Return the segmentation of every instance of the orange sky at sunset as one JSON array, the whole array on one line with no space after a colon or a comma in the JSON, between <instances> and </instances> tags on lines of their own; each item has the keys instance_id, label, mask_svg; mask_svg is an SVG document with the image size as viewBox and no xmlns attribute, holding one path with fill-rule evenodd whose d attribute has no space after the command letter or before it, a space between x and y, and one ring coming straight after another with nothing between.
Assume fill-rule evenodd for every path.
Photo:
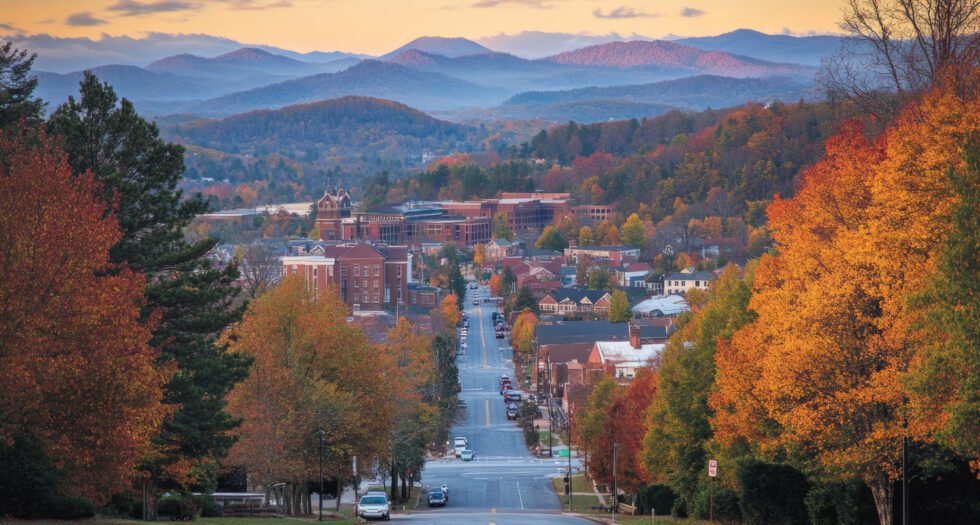
<instances>
[{"instance_id":1,"label":"orange sky at sunset","mask_svg":"<svg viewBox=\"0 0 980 525\"><path fill-rule=\"evenodd\" d=\"M601 1L593 0L138 0L0 0L0 32L45 33L57 36L98 38L101 34L138 36L147 32L202 33L231 38L246 43L273 45L298 51L337 50L375 54L384 53L416 37L426 35L461 36L473 39L504 32L534 31L603 34L617 32L623 35L639 34L650 37L715 35L742 27L770 33L795 32L837 33L841 10L841 2L766 0Z\"/></svg>"}]
</instances>

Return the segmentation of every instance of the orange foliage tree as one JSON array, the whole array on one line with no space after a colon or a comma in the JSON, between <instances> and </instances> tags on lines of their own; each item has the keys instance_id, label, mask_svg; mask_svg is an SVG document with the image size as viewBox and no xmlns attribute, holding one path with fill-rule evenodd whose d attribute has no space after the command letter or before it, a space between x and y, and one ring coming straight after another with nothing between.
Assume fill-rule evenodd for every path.
<instances>
[{"instance_id":1,"label":"orange foliage tree","mask_svg":"<svg viewBox=\"0 0 980 525\"><path fill-rule=\"evenodd\" d=\"M239 440L229 453L229 464L246 467L254 481L262 484L285 483L287 510L291 514L308 512L307 481L317 476L317 430L324 431L324 461L326 476L349 482L351 457L357 454L366 465L386 453L396 411L388 385L393 382L390 373L396 368L393 353L370 344L361 330L346 323L347 308L331 290L323 290L315 296L301 277L289 276L280 285L251 302L243 319L225 334L232 351L250 356L254 361L250 377L235 387L229 397L229 412L243 419Z\"/></svg>"},{"instance_id":2,"label":"orange foliage tree","mask_svg":"<svg viewBox=\"0 0 980 525\"><path fill-rule=\"evenodd\" d=\"M100 189L90 173L73 176L64 156L42 133L34 147L27 146L19 139L3 139L4 164L0 169L0 287L0 441L7 441L24 432L37 436L54 465L65 474L65 491L103 503L133 480L138 459L150 452L151 442L168 410L161 403L164 385L173 368L156 364L158 353L148 346L151 327L140 322L144 282L143 275L110 264L109 251L122 234L107 206L96 197Z\"/></svg>"},{"instance_id":3,"label":"orange foliage tree","mask_svg":"<svg viewBox=\"0 0 980 525\"><path fill-rule=\"evenodd\" d=\"M501 296L503 289L503 279L500 274L493 274L490 279L489 284L490 291L492 296L499 297Z\"/></svg>"},{"instance_id":4,"label":"orange foliage tree","mask_svg":"<svg viewBox=\"0 0 980 525\"><path fill-rule=\"evenodd\" d=\"M793 199L776 199L767 211L778 254L763 257L756 274L755 293L749 306L759 314L757 321L738 332L716 359L719 368L716 424L719 440L745 439L757 443L763 456L787 449L806 451L812 467L834 476L859 476L870 486L882 525L892 522L892 488L899 475L902 437L930 438L943 421L942 412L910 396L904 382L921 361L927 344L945 336L921 330L923 313L908 300L926 287L927 277L934 272L955 199L946 173L964 168L961 149L966 136L978 129L980 105L937 90L904 115L879 139L869 143L860 127L852 124L827 143L827 157L807 172L801 189Z\"/></svg>"}]
</instances>

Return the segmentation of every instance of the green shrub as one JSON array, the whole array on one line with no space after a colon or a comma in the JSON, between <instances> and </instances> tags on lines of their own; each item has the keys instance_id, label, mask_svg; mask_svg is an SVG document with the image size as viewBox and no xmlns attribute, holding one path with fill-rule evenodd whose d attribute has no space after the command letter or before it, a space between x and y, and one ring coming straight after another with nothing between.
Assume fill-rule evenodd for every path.
<instances>
[{"instance_id":1,"label":"green shrub","mask_svg":"<svg viewBox=\"0 0 980 525\"><path fill-rule=\"evenodd\" d=\"M24 519L48 517L48 503L52 496L59 493L63 476L52 464L44 451L40 439L30 434L20 434L15 437L12 443L8 445L0 441L0 508L0 516L11 516Z\"/></svg>"},{"instance_id":2,"label":"green shrub","mask_svg":"<svg viewBox=\"0 0 980 525\"><path fill-rule=\"evenodd\" d=\"M651 508L654 509L657 515L665 515L671 512L675 505L676 495L667 485L649 485L640 488L637 494L636 502L638 512L643 515L649 515Z\"/></svg>"},{"instance_id":3,"label":"green shrub","mask_svg":"<svg viewBox=\"0 0 980 525\"><path fill-rule=\"evenodd\" d=\"M715 520L722 520L737 521L741 520L741 515L739 505L739 498L735 492L715 482L714 493L714 508L713 515ZM693 506L693 517L700 519L708 519L710 514L711 491L709 485L705 484L699 492Z\"/></svg>"},{"instance_id":4,"label":"green shrub","mask_svg":"<svg viewBox=\"0 0 980 525\"><path fill-rule=\"evenodd\" d=\"M195 503L200 511L201 517L223 517L223 507L219 504L213 501L209 495L199 495L194 497Z\"/></svg>"},{"instance_id":5,"label":"green shrub","mask_svg":"<svg viewBox=\"0 0 980 525\"><path fill-rule=\"evenodd\" d=\"M672 517L683 519L688 517L688 511L686 502L681 498L677 498L671 508L670 513Z\"/></svg>"},{"instance_id":6,"label":"green shrub","mask_svg":"<svg viewBox=\"0 0 980 525\"><path fill-rule=\"evenodd\" d=\"M813 485L805 498L805 505L810 523L814 525L861 525L878 521L876 508L870 491L862 481L856 479L845 482L823 483Z\"/></svg>"},{"instance_id":7,"label":"green shrub","mask_svg":"<svg viewBox=\"0 0 980 525\"><path fill-rule=\"evenodd\" d=\"M740 509L745 522L751 525L791 525L807 522L805 499L809 490L809 482L803 473L788 465L770 464L757 461L741 463L737 468L736 474L741 490L741 496L739 500Z\"/></svg>"},{"instance_id":8,"label":"green shrub","mask_svg":"<svg viewBox=\"0 0 980 525\"><path fill-rule=\"evenodd\" d=\"M158 501L157 512L158 516L177 521L191 521L197 518L198 510L193 498L184 496L174 495L176 496L164 496Z\"/></svg>"},{"instance_id":9,"label":"green shrub","mask_svg":"<svg viewBox=\"0 0 980 525\"><path fill-rule=\"evenodd\" d=\"M54 496L50 498L46 503L45 517L62 520L73 520L89 518L95 515L97 508L95 504L87 500L79 498L65 497Z\"/></svg>"}]
</instances>

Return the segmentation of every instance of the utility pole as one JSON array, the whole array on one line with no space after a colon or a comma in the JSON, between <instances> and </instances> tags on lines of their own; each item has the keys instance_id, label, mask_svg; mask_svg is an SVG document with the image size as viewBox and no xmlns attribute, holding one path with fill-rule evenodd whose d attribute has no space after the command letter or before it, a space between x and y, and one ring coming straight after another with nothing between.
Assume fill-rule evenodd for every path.
<instances>
[{"instance_id":1,"label":"utility pole","mask_svg":"<svg viewBox=\"0 0 980 525\"><path fill-rule=\"evenodd\" d=\"M617 455L619 444L618 442L613 442L613 480L612 503L612 523L616 524L616 513L618 505L617 467Z\"/></svg>"},{"instance_id":2,"label":"utility pole","mask_svg":"<svg viewBox=\"0 0 980 525\"><path fill-rule=\"evenodd\" d=\"M573 493L572 470L572 462L571 458L572 446L572 423L571 416L569 413L568 418L568 468L569 490L569 512L573 512ZM571 404L568 406L571 408Z\"/></svg>"},{"instance_id":3,"label":"utility pole","mask_svg":"<svg viewBox=\"0 0 980 525\"><path fill-rule=\"evenodd\" d=\"M902 443L902 525L909 525L909 496L908 473L908 437L904 435Z\"/></svg>"},{"instance_id":4,"label":"utility pole","mask_svg":"<svg viewBox=\"0 0 980 525\"><path fill-rule=\"evenodd\" d=\"M318 454L319 476L319 487L318 502L319 514L318 521L323 521L323 515L322 511L323 509L322 500L324 491L323 480L323 455L322 451L323 445L323 440L325 432L321 429L318 429L316 433L318 438Z\"/></svg>"}]
</instances>

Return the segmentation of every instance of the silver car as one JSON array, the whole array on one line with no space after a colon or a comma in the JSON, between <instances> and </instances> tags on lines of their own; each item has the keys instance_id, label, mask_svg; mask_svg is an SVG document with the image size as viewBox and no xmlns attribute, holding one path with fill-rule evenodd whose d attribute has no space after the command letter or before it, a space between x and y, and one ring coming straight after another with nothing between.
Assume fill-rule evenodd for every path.
<instances>
[{"instance_id":1,"label":"silver car","mask_svg":"<svg viewBox=\"0 0 980 525\"><path fill-rule=\"evenodd\" d=\"M357 504L356 513L359 517L366 519L377 519L390 520L390 514L389 503L385 494L381 493L369 493L361 498Z\"/></svg>"}]
</instances>

